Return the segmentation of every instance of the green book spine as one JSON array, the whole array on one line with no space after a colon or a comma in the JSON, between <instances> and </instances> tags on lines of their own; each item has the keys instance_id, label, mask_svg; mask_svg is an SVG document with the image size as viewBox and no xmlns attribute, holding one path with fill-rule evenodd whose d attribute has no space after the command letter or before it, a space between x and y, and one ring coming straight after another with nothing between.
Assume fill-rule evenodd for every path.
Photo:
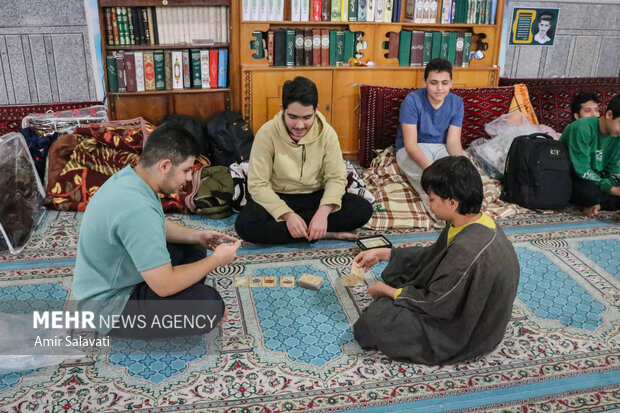
<instances>
[{"instance_id":1,"label":"green book spine","mask_svg":"<svg viewBox=\"0 0 620 413\"><path fill-rule=\"evenodd\" d=\"M155 80L155 84L156 90L165 90L165 73L164 54L162 50L156 50L152 53L154 53L154 58Z\"/></svg>"},{"instance_id":2,"label":"green book spine","mask_svg":"<svg viewBox=\"0 0 620 413\"><path fill-rule=\"evenodd\" d=\"M125 45L129 45L131 44L130 40L129 25L128 19L127 8L125 7L121 7L121 10L123 22L123 29Z\"/></svg>"},{"instance_id":3,"label":"green book spine","mask_svg":"<svg viewBox=\"0 0 620 413\"><path fill-rule=\"evenodd\" d=\"M433 33L432 31L432 40L431 59L432 59L440 57L441 50L441 46L442 32L438 31L434 31Z\"/></svg>"},{"instance_id":4,"label":"green book spine","mask_svg":"<svg viewBox=\"0 0 620 413\"><path fill-rule=\"evenodd\" d=\"M457 32L449 32L448 48L447 55L447 59L453 66L455 62L456 45L457 39Z\"/></svg>"},{"instance_id":5,"label":"green book spine","mask_svg":"<svg viewBox=\"0 0 620 413\"><path fill-rule=\"evenodd\" d=\"M110 93L114 93L118 92L117 70L116 69L116 58L112 55L108 55L106 58L106 64L108 80L108 90Z\"/></svg>"},{"instance_id":6,"label":"green book spine","mask_svg":"<svg viewBox=\"0 0 620 413\"><path fill-rule=\"evenodd\" d=\"M335 53L336 53L335 59L336 61L336 65L339 63L344 63L344 50L345 36L345 32L343 31L336 31L336 42L335 40L336 49Z\"/></svg>"},{"instance_id":7,"label":"green book spine","mask_svg":"<svg viewBox=\"0 0 620 413\"><path fill-rule=\"evenodd\" d=\"M358 20L358 0L349 0L348 15L348 21L351 22L357 22Z\"/></svg>"},{"instance_id":8,"label":"green book spine","mask_svg":"<svg viewBox=\"0 0 620 413\"><path fill-rule=\"evenodd\" d=\"M286 66L295 66L295 29L286 29Z\"/></svg>"},{"instance_id":9,"label":"green book spine","mask_svg":"<svg viewBox=\"0 0 620 413\"><path fill-rule=\"evenodd\" d=\"M122 13L121 7L116 7L115 10L116 14L117 26L119 45L125 45L124 27Z\"/></svg>"},{"instance_id":10,"label":"green book spine","mask_svg":"<svg viewBox=\"0 0 620 413\"><path fill-rule=\"evenodd\" d=\"M448 48L449 36L449 32L441 32L441 45L440 58L447 59L448 59Z\"/></svg>"},{"instance_id":11,"label":"green book spine","mask_svg":"<svg viewBox=\"0 0 620 413\"><path fill-rule=\"evenodd\" d=\"M196 89L202 88L201 65L200 50L196 49L191 49L190 52L192 81L192 87Z\"/></svg>"},{"instance_id":12,"label":"green book spine","mask_svg":"<svg viewBox=\"0 0 620 413\"><path fill-rule=\"evenodd\" d=\"M398 57L399 61L399 66L409 66L410 64L411 41L412 37L412 32L408 30L401 30L400 34L399 43Z\"/></svg>"},{"instance_id":13,"label":"green book spine","mask_svg":"<svg viewBox=\"0 0 620 413\"><path fill-rule=\"evenodd\" d=\"M331 66L335 66L336 64L336 30L330 30L329 35L329 65Z\"/></svg>"},{"instance_id":14,"label":"green book spine","mask_svg":"<svg viewBox=\"0 0 620 413\"><path fill-rule=\"evenodd\" d=\"M355 43L355 35L353 32L349 31L344 31L344 61L345 63L349 62L350 58L354 57Z\"/></svg>"},{"instance_id":15,"label":"green book spine","mask_svg":"<svg viewBox=\"0 0 620 413\"><path fill-rule=\"evenodd\" d=\"M432 36L432 32L430 32L426 31L425 33L424 31L424 42L422 60L422 65L425 66L428 64L431 58L432 45L433 41Z\"/></svg>"},{"instance_id":16,"label":"green book spine","mask_svg":"<svg viewBox=\"0 0 620 413\"><path fill-rule=\"evenodd\" d=\"M334 22L340 22L341 18L341 4L340 0L332 0L331 7L331 21Z\"/></svg>"},{"instance_id":17,"label":"green book spine","mask_svg":"<svg viewBox=\"0 0 620 413\"><path fill-rule=\"evenodd\" d=\"M462 63L462 67L468 67L469 65L470 60L470 56L472 37L472 33L470 32L466 32L464 36L463 55Z\"/></svg>"}]
</instances>

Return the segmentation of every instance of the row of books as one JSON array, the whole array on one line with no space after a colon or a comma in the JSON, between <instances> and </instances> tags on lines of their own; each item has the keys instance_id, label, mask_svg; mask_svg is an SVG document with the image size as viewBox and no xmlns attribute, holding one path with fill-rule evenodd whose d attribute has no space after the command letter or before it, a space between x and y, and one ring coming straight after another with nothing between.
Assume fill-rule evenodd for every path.
<instances>
[{"instance_id":1,"label":"row of books","mask_svg":"<svg viewBox=\"0 0 620 413\"><path fill-rule=\"evenodd\" d=\"M443 0L441 7L441 12L440 23L445 24L494 24L497 5L497 0ZM436 23L437 19L438 5L437 0L406 0L405 17L405 22L422 23Z\"/></svg>"},{"instance_id":2,"label":"row of books","mask_svg":"<svg viewBox=\"0 0 620 413\"><path fill-rule=\"evenodd\" d=\"M389 37L387 58L398 58L399 66L425 66L432 58L444 58L451 62L454 67L469 67L472 38L472 33L464 31L435 31L401 30L400 33L390 32Z\"/></svg>"},{"instance_id":3,"label":"row of books","mask_svg":"<svg viewBox=\"0 0 620 413\"><path fill-rule=\"evenodd\" d=\"M401 0L290 0L290 21L305 21L354 22L400 22ZM283 21L284 15L283 0L242 0L242 20L247 21Z\"/></svg>"},{"instance_id":4,"label":"row of books","mask_svg":"<svg viewBox=\"0 0 620 413\"><path fill-rule=\"evenodd\" d=\"M108 45L149 45L202 44L225 43L229 42L229 8L225 6L196 6L192 7L104 7L104 16L106 28L106 40Z\"/></svg>"},{"instance_id":5,"label":"row of books","mask_svg":"<svg viewBox=\"0 0 620 413\"><path fill-rule=\"evenodd\" d=\"M106 60L106 64L108 79L108 89L109 93L183 89L190 89L223 88L227 86L228 66L228 49L186 49L184 50L122 51L108 53Z\"/></svg>"},{"instance_id":6,"label":"row of books","mask_svg":"<svg viewBox=\"0 0 620 413\"><path fill-rule=\"evenodd\" d=\"M269 65L276 66L337 66L347 64L350 58L362 59L363 55L362 51L367 47L366 41L362 41L363 32L355 32L338 30L318 29L287 29L281 28L265 32L257 31L253 32L255 39L252 46L255 51L253 58L260 59L267 57Z\"/></svg>"}]
</instances>

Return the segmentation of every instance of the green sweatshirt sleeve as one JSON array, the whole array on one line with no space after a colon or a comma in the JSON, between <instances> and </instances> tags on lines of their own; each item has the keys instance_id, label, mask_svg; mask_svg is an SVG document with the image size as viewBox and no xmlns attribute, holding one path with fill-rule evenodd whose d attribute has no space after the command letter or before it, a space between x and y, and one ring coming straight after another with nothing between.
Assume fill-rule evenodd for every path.
<instances>
[{"instance_id":1,"label":"green sweatshirt sleeve","mask_svg":"<svg viewBox=\"0 0 620 413\"><path fill-rule=\"evenodd\" d=\"M324 161L324 192L320 204L325 205L336 204L336 208L332 212L340 211L342 199L345 192L346 184L346 168L343 159L341 150L336 132L329 126L330 130L325 150Z\"/></svg>"},{"instance_id":2,"label":"green sweatshirt sleeve","mask_svg":"<svg viewBox=\"0 0 620 413\"><path fill-rule=\"evenodd\" d=\"M273 143L267 133L262 128L257 133L251 151L248 170L248 189L252 197L252 199L268 211L276 221L284 221L280 217L286 213L293 211L274 191L270 182L273 169L274 149Z\"/></svg>"},{"instance_id":3,"label":"green sweatshirt sleeve","mask_svg":"<svg viewBox=\"0 0 620 413\"><path fill-rule=\"evenodd\" d=\"M561 140L567 145L569 152L572 165L575 172L581 178L595 182L603 192L609 193L614 184L612 180L608 178L604 178L595 170L591 166L591 162L592 152L597 150L595 142L596 136L592 135L587 129L575 127L570 125L565 130L562 136Z\"/></svg>"}]
</instances>

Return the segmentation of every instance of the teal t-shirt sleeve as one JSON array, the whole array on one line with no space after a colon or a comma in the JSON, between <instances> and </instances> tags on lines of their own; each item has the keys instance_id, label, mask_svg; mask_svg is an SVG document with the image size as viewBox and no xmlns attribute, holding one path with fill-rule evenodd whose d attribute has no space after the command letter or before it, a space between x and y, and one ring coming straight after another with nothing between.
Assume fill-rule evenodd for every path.
<instances>
[{"instance_id":1,"label":"teal t-shirt sleeve","mask_svg":"<svg viewBox=\"0 0 620 413\"><path fill-rule=\"evenodd\" d=\"M462 100L463 99L457 98L455 102L455 108L454 108L452 116L450 120L450 125L453 125L458 127L462 127L463 120L464 114L464 105Z\"/></svg>"},{"instance_id":2,"label":"teal t-shirt sleeve","mask_svg":"<svg viewBox=\"0 0 620 413\"><path fill-rule=\"evenodd\" d=\"M116 229L117 235L133 261L138 271L141 272L155 268L165 264L171 261L169 253L166 246L165 221L163 216L153 209L148 208L146 209L129 211L128 213L123 215Z\"/></svg>"}]
</instances>

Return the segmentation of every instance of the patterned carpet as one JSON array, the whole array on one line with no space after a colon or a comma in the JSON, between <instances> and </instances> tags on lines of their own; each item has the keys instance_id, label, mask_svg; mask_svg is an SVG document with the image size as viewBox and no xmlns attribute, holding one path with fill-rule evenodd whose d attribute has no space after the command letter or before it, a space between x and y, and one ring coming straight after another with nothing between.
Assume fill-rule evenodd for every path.
<instances>
[{"instance_id":1,"label":"patterned carpet","mask_svg":"<svg viewBox=\"0 0 620 413\"><path fill-rule=\"evenodd\" d=\"M0 375L0 412L83 411L183 411L226 412L335 411L365 409L372 412L434 412L438 411L497 412L599 411L620 409L620 311L620 226L607 213L596 219L583 218L573 210L551 215L520 215L500 221L516 248L522 269L521 280L513 315L502 344L489 355L467 363L445 366L428 366L391 362L379 352L363 352L354 341L351 326L371 300L364 286L345 288L338 280L358 250L351 242L323 241L312 244L265 248L251 245L241 250L237 261L217 271L208 281L220 291L230 312L229 321L210 335L147 343L147 351L139 355L132 340L114 340L111 349L58 365L29 371ZM80 214L49 212L27 248L19 256L0 255L0 303L12 299L69 299L80 218ZM304 272L321 276L325 280L319 292L298 288L235 288L233 283L234 275L299 276ZM387 231L383 233L397 246L424 245L434 241L437 232ZM233 232L234 217L217 222L189 216L173 216L185 225ZM368 285L379 279L384 266L378 265L364 277Z\"/></svg>"}]
</instances>

